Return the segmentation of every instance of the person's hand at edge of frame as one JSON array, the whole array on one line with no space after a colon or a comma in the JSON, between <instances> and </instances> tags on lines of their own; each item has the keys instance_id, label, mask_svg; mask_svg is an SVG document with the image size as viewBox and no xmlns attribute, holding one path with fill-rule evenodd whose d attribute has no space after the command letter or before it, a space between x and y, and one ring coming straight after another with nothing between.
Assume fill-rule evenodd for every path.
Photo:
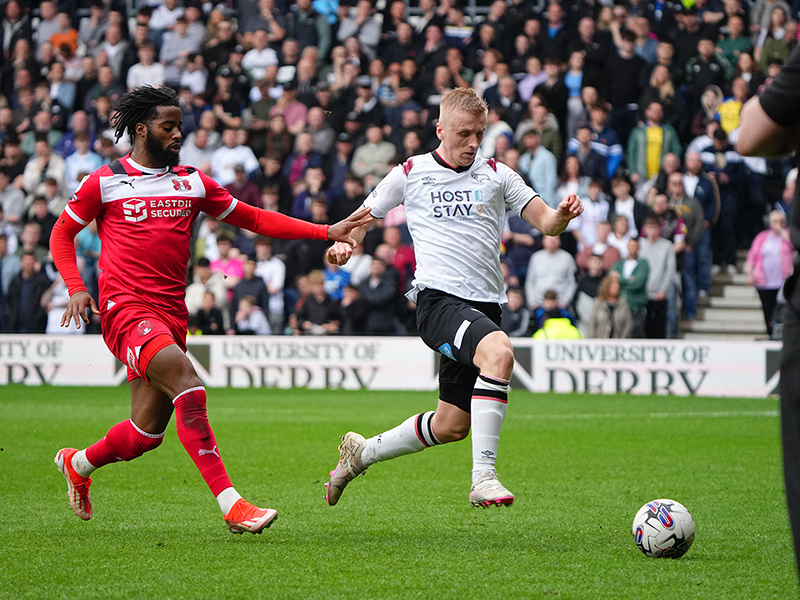
<instances>
[{"instance_id":1,"label":"person's hand at edge of frame","mask_svg":"<svg viewBox=\"0 0 800 600\"><path fill-rule=\"evenodd\" d=\"M559 204L556 210L560 219L567 222L579 216L584 210L582 203L576 194L568 194Z\"/></svg>"},{"instance_id":2,"label":"person's hand at edge of frame","mask_svg":"<svg viewBox=\"0 0 800 600\"><path fill-rule=\"evenodd\" d=\"M77 329L81 329L81 320L88 325L89 319L86 314L87 307L90 307L93 314L99 315L100 311L94 299L85 291L78 291L71 296L60 323L61 327L68 327L70 321L74 320Z\"/></svg>"},{"instance_id":3,"label":"person's hand at edge of frame","mask_svg":"<svg viewBox=\"0 0 800 600\"><path fill-rule=\"evenodd\" d=\"M370 207L362 206L345 219L330 226L328 230L328 239L338 242L342 242L351 246L352 250L358 243L350 234L353 229L366 225L374 219L370 214Z\"/></svg>"}]
</instances>

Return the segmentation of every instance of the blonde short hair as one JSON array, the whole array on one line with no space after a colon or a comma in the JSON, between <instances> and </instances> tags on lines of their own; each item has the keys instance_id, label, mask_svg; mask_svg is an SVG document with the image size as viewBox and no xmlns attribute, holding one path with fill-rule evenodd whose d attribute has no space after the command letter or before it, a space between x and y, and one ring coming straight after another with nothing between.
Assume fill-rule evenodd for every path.
<instances>
[{"instance_id":1,"label":"blonde short hair","mask_svg":"<svg viewBox=\"0 0 800 600\"><path fill-rule=\"evenodd\" d=\"M488 112L488 107L486 101L478 96L472 88L457 87L445 93L442 98L440 105L440 122L444 122L451 113L457 111L463 111L471 114L476 117L486 119Z\"/></svg>"}]
</instances>

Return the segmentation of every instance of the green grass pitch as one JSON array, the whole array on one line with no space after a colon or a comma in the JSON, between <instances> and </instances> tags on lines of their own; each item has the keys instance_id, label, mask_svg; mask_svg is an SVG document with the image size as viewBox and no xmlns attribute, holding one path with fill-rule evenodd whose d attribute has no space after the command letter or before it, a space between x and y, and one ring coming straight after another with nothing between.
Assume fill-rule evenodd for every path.
<instances>
[{"instance_id":1,"label":"green grass pitch","mask_svg":"<svg viewBox=\"0 0 800 600\"><path fill-rule=\"evenodd\" d=\"M293 598L568 599L784 599L798 596L782 479L776 400L512 394L500 447L500 478L518 496L513 508L474 509L468 503L470 448L468 440L374 466L350 485L336 508L325 505L323 484L337 459L337 436L351 429L371 436L435 405L435 393L243 390L209 390L209 415L234 485L249 501L280 510L279 520L262 535L233 536L225 527L213 498L177 439L172 423L162 447L138 460L103 468L93 478L94 519L82 523L68 507L65 484L52 460L62 446L86 447L128 414L128 388L29 388L9 386L0 391L0 598L151 599ZM654 560L641 555L632 542L631 521L641 504L665 496L687 505L697 524L696 543L682 560Z\"/></svg>"}]
</instances>

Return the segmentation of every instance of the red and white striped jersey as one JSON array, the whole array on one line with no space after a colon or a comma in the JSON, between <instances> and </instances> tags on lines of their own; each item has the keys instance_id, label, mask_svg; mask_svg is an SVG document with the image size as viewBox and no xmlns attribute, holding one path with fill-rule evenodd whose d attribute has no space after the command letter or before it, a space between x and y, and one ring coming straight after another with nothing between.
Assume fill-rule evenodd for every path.
<instances>
[{"instance_id":1,"label":"red and white striped jersey","mask_svg":"<svg viewBox=\"0 0 800 600\"><path fill-rule=\"evenodd\" d=\"M190 239L192 226L201 211L220 220L231 213L238 202L230 193L205 174L191 167L179 166L173 168L151 169L139 165L127 156L97 170L83 179L64 212L83 226L96 219L102 246L99 283L100 309L107 310L109 301L116 302L118 297L133 294L154 305L186 313L184 302L187 266L190 258Z\"/></svg>"}]
</instances>

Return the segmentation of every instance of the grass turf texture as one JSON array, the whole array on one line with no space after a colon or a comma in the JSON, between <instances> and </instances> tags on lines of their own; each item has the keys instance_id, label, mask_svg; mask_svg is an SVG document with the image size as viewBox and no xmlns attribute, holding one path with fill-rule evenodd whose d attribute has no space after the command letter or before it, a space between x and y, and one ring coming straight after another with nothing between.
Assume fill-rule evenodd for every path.
<instances>
[{"instance_id":1,"label":"grass turf texture","mask_svg":"<svg viewBox=\"0 0 800 600\"><path fill-rule=\"evenodd\" d=\"M354 480L336 508L325 505L323 484L337 460L337 436L350 429L372 436L433 405L434 393L210 390L209 414L233 483L248 500L280 510L279 520L261 536L229 534L210 493L174 434L174 420L161 447L136 461L105 467L93 476L94 519L82 523L68 507L65 482L51 460L61 446L85 447L128 414L128 388L31 388L8 386L0 398L0 506L0 598L327 598L603 598L695 598L758 599L798 597L781 475L777 402L763 400L512 394L500 448L499 474L518 499L511 509L474 509L468 503L470 448L468 440L372 467L363 479ZM681 560L654 560L641 555L632 542L631 521L641 504L665 496L686 504L698 525L695 545Z\"/></svg>"}]
</instances>

